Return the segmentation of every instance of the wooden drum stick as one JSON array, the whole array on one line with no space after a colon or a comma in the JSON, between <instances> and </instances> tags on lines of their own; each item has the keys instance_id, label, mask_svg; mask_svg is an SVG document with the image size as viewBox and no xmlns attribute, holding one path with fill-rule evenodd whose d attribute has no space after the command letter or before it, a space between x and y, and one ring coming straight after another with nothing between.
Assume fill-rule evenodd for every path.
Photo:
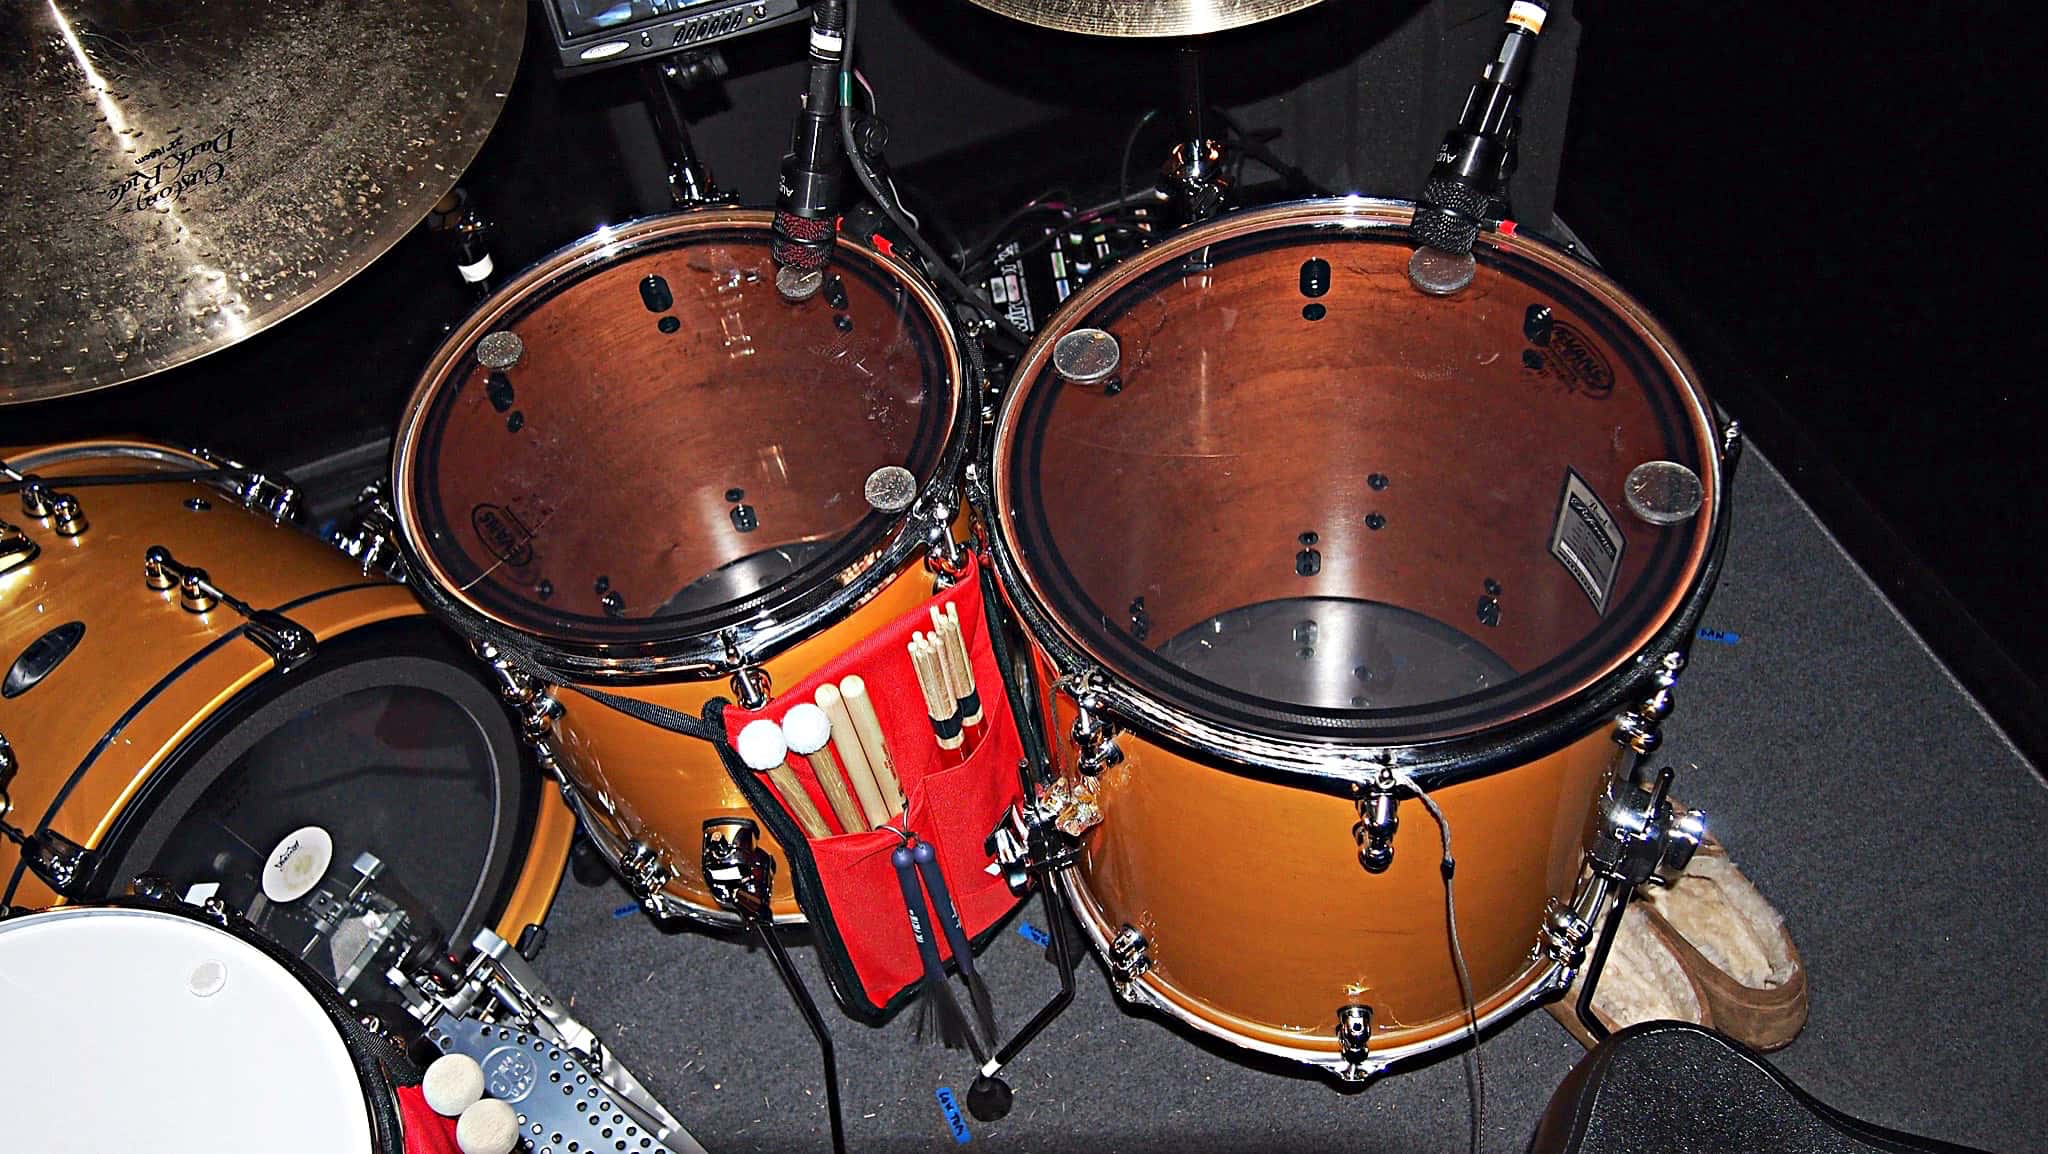
<instances>
[{"instance_id":1,"label":"wooden drum stick","mask_svg":"<svg viewBox=\"0 0 2048 1154\"><path fill-rule=\"evenodd\" d=\"M939 747L948 763L957 761L963 742L957 717L957 700L952 697L938 650L943 649L943 640L935 647L922 633L914 634L910 649L911 656L926 703L928 715Z\"/></svg>"},{"instance_id":2,"label":"wooden drum stick","mask_svg":"<svg viewBox=\"0 0 2048 1154\"><path fill-rule=\"evenodd\" d=\"M790 748L781 729L772 721L756 720L743 728L735 745L742 759L749 768L766 776L781 796L784 806L809 838L830 837L830 830L786 760Z\"/></svg>"},{"instance_id":3,"label":"wooden drum stick","mask_svg":"<svg viewBox=\"0 0 2048 1154\"><path fill-rule=\"evenodd\" d=\"M984 715L974 678L972 660L965 646L956 603L949 602L946 607L945 634L951 659L949 671L954 677L951 687L959 704L963 728L982 724Z\"/></svg>"},{"instance_id":4,"label":"wooden drum stick","mask_svg":"<svg viewBox=\"0 0 2048 1154\"><path fill-rule=\"evenodd\" d=\"M887 824L890 815L840 690L829 683L820 687L816 695L817 704L829 718L832 744L866 816L868 829Z\"/></svg>"},{"instance_id":5,"label":"wooden drum stick","mask_svg":"<svg viewBox=\"0 0 2048 1154\"><path fill-rule=\"evenodd\" d=\"M890 816L898 816L904 813L905 800L898 775L873 703L859 675L845 677L840 683L841 694Z\"/></svg>"},{"instance_id":6,"label":"wooden drum stick","mask_svg":"<svg viewBox=\"0 0 2048 1154\"><path fill-rule=\"evenodd\" d=\"M847 833L865 832L868 828L861 810L849 794L847 785L827 748L832 734L829 719L819 706L801 702L789 710L784 718L783 730L790 748L807 758L843 831Z\"/></svg>"}]
</instances>

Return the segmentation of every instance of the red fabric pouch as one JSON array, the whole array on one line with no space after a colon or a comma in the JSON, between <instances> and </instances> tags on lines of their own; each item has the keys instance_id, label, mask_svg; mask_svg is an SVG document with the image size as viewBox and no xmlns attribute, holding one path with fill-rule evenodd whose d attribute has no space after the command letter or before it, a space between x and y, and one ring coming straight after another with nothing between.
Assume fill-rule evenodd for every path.
<instances>
[{"instance_id":1,"label":"red fabric pouch","mask_svg":"<svg viewBox=\"0 0 2048 1154\"><path fill-rule=\"evenodd\" d=\"M967 936L978 944L1019 902L996 871L984 844L1022 794L1018 768L1024 750L990 634L979 561L971 555L961 579L912 613L894 621L755 711L728 705L722 709L724 763L791 862L796 897L818 938L828 977L842 1006L859 1021L879 1022L908 1002L924 972L890 854L911 836L932 845ZM746 724L761 719L779 722L794 705L814 701L818 688L855 674L863 679L875 707L906 801L905 813L879 829L814 838L805 835L766 776L745 768L731 747ZM913 633L932 631L928 608L944 613L949 603L956 606L985 721L970 734L958 764L938 747L908 649ZM786 761L830 829L840 828L808 759L792 752ZM952 958L945 936L933 930L941 958Z\"/></svg>"}]
</instances>

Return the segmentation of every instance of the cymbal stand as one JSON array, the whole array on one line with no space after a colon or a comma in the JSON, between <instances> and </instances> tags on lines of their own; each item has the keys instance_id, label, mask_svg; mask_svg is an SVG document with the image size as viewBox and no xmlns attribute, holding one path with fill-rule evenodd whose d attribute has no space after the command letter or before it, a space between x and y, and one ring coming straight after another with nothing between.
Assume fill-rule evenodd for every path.
<instances>
[{"instance_id":1,"label":"cymbal stand","mask_svg":"<svg viewBox=\"0 0 2048 1154\"><path fill-rule=\"evenodd\" d=\"M718 189L697 154L676 93L707 83L717 83L729 68L716 48L681 53L642 65L648 107L667 167L670 196L678 209L732 200L732 195Z\"/></svg>"},{"instance_id":2,"label":"cymbal stand","mask_svg":"<svg viewBox=\"0 0 2048 1154\"><path fill-rule=\"evenodd\" d=\"M1192 224L1207 220L1221 209L1228 187L1224 144L1209 135L1201 65L1201 38L1189 37L1175 46L1174 67L1180 115L1180 137L1170 154L1161 179L1165 189L1172 198L1184 223Z\"/></svg>"}]
</instances>

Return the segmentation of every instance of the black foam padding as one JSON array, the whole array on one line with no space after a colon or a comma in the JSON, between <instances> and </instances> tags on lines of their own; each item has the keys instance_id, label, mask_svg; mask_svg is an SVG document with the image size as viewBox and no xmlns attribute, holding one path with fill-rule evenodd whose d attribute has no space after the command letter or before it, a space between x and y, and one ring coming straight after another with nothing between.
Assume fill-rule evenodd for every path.
<instances>
[{"instance_id":1,"label":"black foam padding","mask_svg":"<svg viewBox=\"0 0 2048 1154\"><path fill-rule=\"evenodd\" d=\"M1726 1154L1731 1151L1822 1154L1970 1154L1967 1148L1874 1126L1833 1110L1806 1094L1757 1053L1720 1033L1687 1023L1654 1020L1615 1033L1576 1066L1554 1096L1531 1144L1530 1154L1639 1154L1650 1150L1672 1154Z\"/></svg>"}]
</instances>

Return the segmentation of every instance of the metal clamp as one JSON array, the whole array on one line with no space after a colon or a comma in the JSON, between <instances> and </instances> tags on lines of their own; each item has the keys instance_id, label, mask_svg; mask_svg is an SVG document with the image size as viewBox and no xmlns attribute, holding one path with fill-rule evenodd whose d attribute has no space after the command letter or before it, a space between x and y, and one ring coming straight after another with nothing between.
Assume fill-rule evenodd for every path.
<instances>
[{"instance_id":1,"label":"metal clamp","mask_svg":"<svg viewBox=\"0 0 2048 1154\"><path fill-rule=\"evenodd\" d=\"M1614 740L1642 757L1652 755L1662 744L1661 726L1673 710L1672 690L1686 662L1683 652L1673 651L1662 658L1653 679L1654 688L1650 696L1616 718Z\"/></svg>"},{"instance_id":2,"label":"metal clamp","mask_svg":"<svg viewBox=\"0 0 2048 1154\"><path fill-rule=\"evenodd\" d=\"M1347 1070L1341 1074L1347 1081L1364 1081L1369 1077L1367 1063L1369 1056L1371 1028L1373 1016L1371 1009L1365 1005L1349 1004L1337 1008L1336 1036L1340 1051L1347 1064Z\"/></svg>"},{"instance_id":3,"label":"metal clamp","mask_svg":"<svg viewBox=\"0 0 2048 1154\"><path fill-rule=\"evenodd\" d=\"M1076 717L1069 733L1078 753L1077 767L1081 773L1093 777L1122 763L1124 756L1116 739L1119 730L1103 716L1100 700L1094 693L1085 690L1076 695Z\"/></svg>"},{"instance_id":4,"label":"metal clamp","mask_svg":"<svg viewBox=\"0 0 2048 1154\"><path fill-rule=\"evenodd\" d=\"M515 664L497 647L487 642L473 642L473 649L497 678L500 695L521 726L522 734L530 744L538 742L546 735L553 721L562 715L563 707L545 684Z\"/></svg>"},{"instance_id":5,"label":"metal clamp","mask_svg":"<svg viewBox=\"0 0 2048 1154\"><path fill-rule=\"evenodd\" d=\"M925 565L945 587L955 583L966 573L966 551L954 537L952 525L954 510L951 504L943 498L934 497L922 503L918 509L925 521Z\"/></svg>"},{"instance_id":6,"label":"metal clamp","mask_svg":"<svg viewBox=\"0 0 2048 1154\"><path fill-rule=\"evenodd\" d=\"M300 509L300 490L286 477L273 478L234 460L205 449L191 449L190 453L212 465L219 473L215 485L236 499L244 508L268 515L276 523L280 524L297 519Z\"/></svg>"},{"instance_id":7,"label":"metal clamp","mask_svg":"<svg viewBox=\"0 0 2048 1154\"><path fill-rule=\"evenodd\" d=\"M1137 979L1149 971L1153 965L1147 940L1139 930L1128 924L1124 924L1109 944L1109 968L1118 988L1119 994L1127 999L1134 998L1134 987Z\"/></svg>"},{"instance_id":8,"label":"metal clamp","mask_svg":"<svg viewBox=\"0 0 2048 1154\"><path fill-rule=\"evenodd\" d=\"M353 507L350 527L333 529L329 537L329 542L357 561L364 575L377 575L405 584L407 573L402 552L397 546L396 519L386 494L384 482L378 481L368 485L359 492Z\"/></svg>"},{"instance_id":9,"label":"metal clamp","mask_svg":"<svg viewBox=\"0 0 2048 1154\"><path fill-rule=\"evenodd\" d=\"M1352 830L1356 843L1359 863L1367 873L1375 875L1386 872L1394 859L1393 839L1399 827L1397 784L1390 771L1383 768L1378 781L1364 789L1355 802L1359 819Z\"/></svg>"},{"instance_id":10,"label":"metal clamp","mask_svg":"<svg viewBox=\"0 0 2048 1154\"><path fill-rule=\"evenodd\" d=\"M164 593L177 588L180 608L199 615L223 605L244 618L243 634L270 656L277 669L287 671L298 668L315 655L316 645L313 633L277 611L256 609L218 587L203 568L183 565L163 546L152 546L145 552L144 579L148 588Z\"/></svg>"},{"instance_id":11,"label":"metal clamp","mask_svg":"<svg viewBox=\"0 0 2048 1154\"><path fill-rule=\"evenodd\" d=\"M24 566L37 559L41 547L20 528L0 518L0 575Z\"/></svg>"},{"instance_id":12,"label":"metal clamp","mask_svg":"<svg viewBox=\"0 0 2048 1154\"><path fill-rule=\"evenodd\" d=\"M772 693L772 680L765 670L751 663L741 649L737 630L729 628L719 634L726 662L734 671L729 681L729 685L739 706L749 710L757 710L766 705Z\"/></svg>"}]
</instances>

